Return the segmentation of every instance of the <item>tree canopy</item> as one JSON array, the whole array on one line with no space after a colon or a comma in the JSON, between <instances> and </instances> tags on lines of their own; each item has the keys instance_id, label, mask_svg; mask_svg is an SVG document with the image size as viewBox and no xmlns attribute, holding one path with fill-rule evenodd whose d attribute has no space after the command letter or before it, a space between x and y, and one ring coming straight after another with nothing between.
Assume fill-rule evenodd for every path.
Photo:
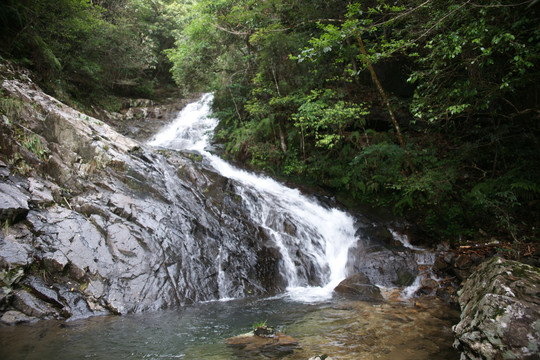
<instances>
[{"instance_id":1,"label":"tree canopy","mask_svg":"<svg viewBox=\"0 0 540 360\"><path fill-rule=\"evenodd\" d=\"M0 6L0 40L2 56L32 69L47 90L61 97L65 92L65 97L87 104L105 97L105 93L138 96L151 96L157 82L166 82L169 77L169 62L162 50L173 45L172 31L177 25L165 9L166 3L161 1L127 0L60 0L52 2L45 0L4 0Z\"/></svg>"},{"instance_id":2,"label":"tree canopy","mask_svg":"<svg viewBox=\"0 0 540 360\"><path fill-rule=\"evenodd\" d=\"M226 155L245 165L279 176L328 188L350 205L367 204L387 207L423 226L434 238L455 240L479 235L488 227L495 235L518 242L537 239L540 222L539 92L540 36L539 0L468 0L452 1L414 0L403 2L384 0L351 1L337 0L96 0L6 0L0 5L1 55L35 70L46 88L82 102L101 93L151 97L155 88L170 80L168 71L184 94L205 91L215 92L214 112L220 121L215 140L223 143Z\"/></svg>"},{"instance_id":3,"label":"tree canopy","mask_svg":"<svg viewBox=\"0 0 540 360\"><path fill-rule=\"evenodd\" d=\"M483 226L497 228L501 236L519 240L536 238L539 219L538 98L540 42L539 5L537 1L408 1L403 6L387 0L355 1L200 0L184 3L186 10L181 29L176 35L176 46L167 53L173 64L174 79L188 91L208 89L216 92L215 111L220 120L218 140L223 142L229 155L246 164L275 174L322 185L340 193L350 202L389 206L397 213L414 215L432 235L453 239L477 233Z\"/></svg>"}]
</instances>

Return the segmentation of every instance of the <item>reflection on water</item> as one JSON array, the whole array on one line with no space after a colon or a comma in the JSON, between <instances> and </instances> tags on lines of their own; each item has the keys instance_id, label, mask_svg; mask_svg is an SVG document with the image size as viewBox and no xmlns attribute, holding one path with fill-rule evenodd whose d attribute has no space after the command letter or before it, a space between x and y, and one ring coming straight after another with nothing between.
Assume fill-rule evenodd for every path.
<instances>
[{"instance_id":1,"label":"reflection on water","mask_svg":"<svg viewBox=\"0 0 540 360\"><path fill-rule=\"evenodd\" d=\"M306 359L319 354L327 354L337 359L402 359L458 359L458 354L451 349L452 338L451 326L457 322L459 313L435 299L426 299L404 304L391 302L379 304L338 300L321 304L304 304L278 299L246 299L234 301L199 304L179 311L170 311L118 317L110 316L70 322L42 321L35 324L10 327L0 327L0 359L56 359L217 359L254 358ZM225 346L224 339L249 331L252 324L263 320L295 338L301 346L291 354L280 357L265 355L245 357Z\"/></svg>"}]
</instances>

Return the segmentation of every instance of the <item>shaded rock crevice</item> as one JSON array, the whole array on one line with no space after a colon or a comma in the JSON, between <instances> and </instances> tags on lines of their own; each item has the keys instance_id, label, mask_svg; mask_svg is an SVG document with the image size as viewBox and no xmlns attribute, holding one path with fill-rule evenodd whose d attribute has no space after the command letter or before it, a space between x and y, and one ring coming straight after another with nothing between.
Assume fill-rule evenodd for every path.
<instances>
[{"instance_id":1,"label":"shaded rock crevice","mask_svg":"<svg viewBox=\"0 0 540 360\"><path fill-rule=\"evenodd\" d=\"M380 225L375 225L363 222L358 222L358 227L356 235L358 239L355 245L349 249L349 253L347 265L347 270L349 274L362 274L366 276L370 283L387 287L405 287L411 285L419 274L419 268L412 252L397 241L393 237L389 230L385 227Z\"/></svg>"}]
</instances>

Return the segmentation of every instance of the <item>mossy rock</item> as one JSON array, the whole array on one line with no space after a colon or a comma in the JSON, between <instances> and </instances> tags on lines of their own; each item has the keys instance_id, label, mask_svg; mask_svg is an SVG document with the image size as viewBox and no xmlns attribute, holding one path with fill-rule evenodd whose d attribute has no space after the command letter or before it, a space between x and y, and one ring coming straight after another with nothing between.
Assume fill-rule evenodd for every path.
<instances>
[{"instance_id":1,"label":"mossy rock","mask_svg":"<svg viewBox=\"0 0 540 360\"><path fill-rule=\"evenodd\" d=\"M461 320L454 328L456 340L454 344L463 354L463 358L502 359L538 359L538 345L540 341L540 274L539 269L519 262L506 260L498 257L494 257L480 265L474 273L467 279L459 293L459 300L462 310Z\"/></svg>"}]
</instances>

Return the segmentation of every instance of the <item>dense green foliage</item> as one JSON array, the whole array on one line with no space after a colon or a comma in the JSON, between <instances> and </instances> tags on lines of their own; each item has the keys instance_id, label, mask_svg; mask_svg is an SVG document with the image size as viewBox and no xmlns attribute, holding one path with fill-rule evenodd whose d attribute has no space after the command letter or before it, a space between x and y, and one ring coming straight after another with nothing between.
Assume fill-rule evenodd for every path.
<instances>
[{"instance_id":1,"label":"dense green foliage","mask_svg":"<svg viewBox=\"0 0 540 360\"><path fill-rule=\"evenodd\" d=\"M169 78L170 64L162 50L173 45L172 30L177 26L165 9L165 5L160 1L126 0L60 0L56 1L40 0L4 0L0 6L0 43L2 56L31 69L38 75L41 85L57 96L87 105L106 99L111 94L151 97L155 85Z\"/></svg>"},{"instance_id":2,"label":"dense green foliage","mask_svg":"<svg viewBox=\"0 0 540 360\"><path fill-rule=\"evenodd\" d=\"M272 173L314 183L333 189L351 204L366 203L391 207L397 213L411 216L434 236L451 239L474 236L483 228L499 236L519 241L537 238L540 202L539 117L540 11L538 1L410 1L401 7L392 1L379 1L201 0L182 3L186 10L176 37L176 47L169 51L174 77L187 91L212 89L216 95L214 109L220 121L217 139L225 144L227 153L238 161ZM383 88L378 91L367 69L368 64L372 64ZM399 128L392 124L388 110L393 112L404 135L404 142L398 141Z\"/></svg>"},{"instance_id":3,"label":"dense green foliage","mask_svg":"<svg viewBox=\"0 0 540 360\"><path fill-rule=\"evenodd\" d=\"M214 111L221 121L215 139L223 143L227 155L244 164L280 176L325 187L339 194L349 205L368 204L388 207L398 214L409 216L435 237L450 239L469 238L486 230L497 236L520 241L536 239L540 222L539 92L540 76L540 1L465 0L457 1L412 0L404 3L385 0L352 1L338 0L55 0L4 0L0 6L0 34L1 56L33 69L48 92L86 104L100 102L105 105L110 94L152 97L153 89L172 77L185 94L202 91L215 91Z\"/></svg>"}]
</instances>

